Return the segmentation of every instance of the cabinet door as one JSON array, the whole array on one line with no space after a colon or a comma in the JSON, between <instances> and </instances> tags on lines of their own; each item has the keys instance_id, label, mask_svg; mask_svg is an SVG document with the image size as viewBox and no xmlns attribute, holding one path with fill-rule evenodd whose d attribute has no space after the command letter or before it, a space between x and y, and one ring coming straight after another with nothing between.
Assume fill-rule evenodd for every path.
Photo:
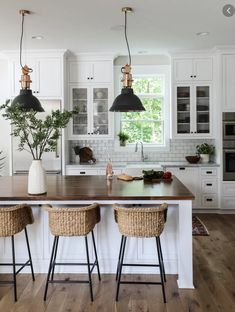
<instances>
[{"instance_id":1,"label":"cabinet door","mask_svg":"<svg viewBox=\"0 0 235 312\"><path fill-rule=\"evenodd\" d=\"M193 202L193 207L198 208L196 207L200 207L200 200L201 202L200 193L200 185L199 172L199 168L185 167L180 167L174 168L170 167L165 169L167 170L165 171L170 171L174 175L192 192L195 197L195 199Z\"/></svg>"},{"instance_id":2,"label":"cabinet door","mask_svg":"<svg viewBox=\"0 0 235 312\"><path fill-rule=\"evenodd\" d=\"M210 58L206 58L204 59L195 59L193 62L193 75L194 80L199 81L211 81L213 78L213 68L212 59Z\"/></svg>"},{"instance_id":3,"label":"cabinet door","mask_svg":"<svg viewBox=\"0 0 235 312\"><path fill-rule=\"evenodd\" d=\"M85 87L72 87L70 90L70 96L71 108L73 109L78 106L79 112L78 114L73 116L72 123L72 136L77 135L87 135L88 133L88 89Z\"/></svg>"},{"instance_id":4,"label":"cabinet door","mask_svg":"<svg viewBox=\"0 0 235 312\"><path fill-rule=\"evenodd\" d=\"M62 77L61 62L60 58L42 58L37 60L37 92L39 97L52 98L57 98L62 96L62 81L61 83Z\"/></svg>"},{"instance_id":5,"label":"cabinet door","mask_svg":"<svg viewBox=\"0 0 235 312\"><path fill-rule=\"evenodd\" d=\"M106 88L100 87L94 87L92 90L92 100L93 108L92 123L91 121L92 127L91 132L94 134L104 135L108 135L109 133L109 101L108 103L109 97L109 89L107 86Z\"/></svg>"},{"instance_id":6,"label":"cabinet door","mask_svg":"<svg viewBox=\"0 0 235 312\"><path fill-rule=\"evenodd\" d=\"M195 110L195 119L196 117L195 125L195 130L197 134L208 134L212 131L210 131L211 126L210 113L211 109L210 104L211 97L210 86L203 86L196 85L195 88L196 103Z\"/></svg>"},{"instance_id":7,"label":"cabinet door","mask_svg":"<svg viewBox=\"0 0 235 312\"><path fill-rule=\"evenodd\" d=\"M111 61L97 61L92 64L92 77L94 82L99 83L109 83L113 81L112 76L112 67L113 65Z\"/></svg>"},{"instance_id":8,"label":"cabinet door","mask_svg":"<svg viewBox=\"0 0 235 312\"><path fill-rule=\"evenodd\" d=\"M195 59L191 58L193 59L178 59L174 60L174 64L173 71L174 69L174 74L173 76L175 81L211 81L213 78L213 65L212 58L201 58Z\"/></svg>"},{"instance_id":9,"label":"cabinet door","mask_svg":"<svg viewBox=\"0 0 235 312\"><path fill-rule=\"evenodd\" d=\"M113 65L111 61L96 61L92 62L86 61L71 61L69 64L69 75L68 75L70 84L71 83L104 83L109 83L113 81L112 76L112 67Z\"/></svg>"},{"instance_id":10,"label":"cabinet door","mask_svg":"<svg viewBox=\"0 0 235 312\"><path fill-rule=\"evenodd\" d=\"M179 135L186 135L191 133L192 129L191 122L192 124L192 87L189 85L182 85L180 86L176 86L176 133Z\"/></svg>"},{"instance_id":11,"label":"cabinet door","mask_svg":"<svg viewBox=\"0 0 235 312\"><path fill-rule=\"evenodd\" d=\"M234 106L235 100L235 94L234 90L235 82L235 54L228 54L222 56L222 93L223 99L222 103L223 103L222 111L235 111L235 104Z\"/></svg>"},{"instance_id":12,"label":"cabinet door","mask_svg":"<svg viewBox=\"0 0 235 312\"><path fill-rule=\"evenodd\" d=\"M173 68L174 72L174 76L173 76L175 81L183 81L192 80L193 70L193 66L192 59L177 59L179 60L174 60L174 66Z\"/></svg>"}]
</instances>

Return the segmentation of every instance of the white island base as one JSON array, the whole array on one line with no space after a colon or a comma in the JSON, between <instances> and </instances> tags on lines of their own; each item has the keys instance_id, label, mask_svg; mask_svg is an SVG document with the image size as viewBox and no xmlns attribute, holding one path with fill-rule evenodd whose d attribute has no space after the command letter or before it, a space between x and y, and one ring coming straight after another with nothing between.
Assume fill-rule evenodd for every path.
<instances>
[{"instance_id":1,"label":"white island base","mask_svg":"<svg viewBox=\"0 0 235 312\"><path fill-rule=\"evenodd\" d=\"M163 200L169 204L167 220L164 230L161 236L161 241L166 274L178 274L178 284L179 288L194 288L193 283L192 258L192 200ZM39 204L45 204L49 203L55 206L93 203L94 201L71 201L30 201L29 203L33 208L33 212L35 219L34 224L28 226L28 233L35 273L47 273L52 245L53 241L53 237L50 233L49 229L47 212L43 210ZM118 227L114 220L112 205L115 201L106 201L99 201L101 209L101 220L94 230L101 273L116 273L116 268L119 251L121 236L119 232ZM134 263L158 263L156 244L155 238L128 238L126 247L125 260ZM65 262L84 262L86 258L84 237L60 237L59 244L57 261L63 260ZM16 262L23 262L27 257L27 251L23 232L15 236ZM1 238L0 241L1 262L11 262L11 247L10 238ZM145 267L123 267L123 273L132 273L159 274L158 268ZM87 273L86 266L82 267L70 266L57 266L55 272ZM159 200L136 200L134 203L148 206L154 204L159 204L163 202ZM12 272L11 267L0 267L1 272ZM118 204L133 204L133 201L124 200L122 201L118 200ZM91 241L89 240L90 254L93 258L93 253ZM9 201L1 204L16 204L17 200L11 203ZM25 268L23 272L29 272L29 268Z\"/></svg>"}]
</instances>

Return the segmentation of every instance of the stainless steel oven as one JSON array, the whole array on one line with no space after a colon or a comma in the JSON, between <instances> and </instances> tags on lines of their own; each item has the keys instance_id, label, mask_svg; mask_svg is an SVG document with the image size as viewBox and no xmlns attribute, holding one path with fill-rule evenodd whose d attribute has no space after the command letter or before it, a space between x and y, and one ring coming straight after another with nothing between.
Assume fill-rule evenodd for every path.
<instances>
[{"instance_id":1,"label":"stainless steel oven","mask_svg":"<svg viewBox=\"0 0 235 312\"><path fill-rule=\"evenodd\" d=\"M223 141L223 180L226 181L235 181L235 141L227 140L228 141Z\"/></svg>"},{"instance_id":2,"label":"stainless steel oven","mask_svg":"<svg viewBox=\"0 0 235 312\"><path fill-rule=\"evenodd\" d=\"M227 112L223 113L223 140L235 140L235 113L233 112Z\"/></svg>"}]
</instances>

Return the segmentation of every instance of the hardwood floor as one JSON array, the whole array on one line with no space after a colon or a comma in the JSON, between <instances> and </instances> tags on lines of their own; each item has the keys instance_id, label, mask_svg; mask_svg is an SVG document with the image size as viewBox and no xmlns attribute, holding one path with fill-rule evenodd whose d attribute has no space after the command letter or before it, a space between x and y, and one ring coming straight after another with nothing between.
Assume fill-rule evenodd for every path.
<instances>
[{"instance_id":1,"label":"hardwood floor","mask_svg":"<svg viewBox=\"0 0 235 312\"><path fill-rule=\"evenodd\" d=\"M36 282L32 282L29 274L20 274L18 277L18 302L14 304L12 286L0 285L0 312L84 312L88 311L95 312L150 312L154 311L163 312L235 312L235 215L224 215L202 214L198 216L206 224L211 236L199 236L193 238L194 256L194 278L195 290L179 290L177 287L176 276L172 275L167 276L166 292L167 298L167 304L163 303L161 287L149 285L122 285L120 292L119 302L115 303L114 299L115 297L116 285L114 275L103 275L101 284L98 281L97 276L94 277L94 295L95 301L91 304L88 285L78 284L80 285L64 284L49 286L48 299L45 304L43 300L43 295L45 284L45 274L36 274ZM139 276L140 280L144 280L145 276ZM1 275L1 279L8 277ZM147 276L148 280L153 276Z\"/></svg>"}]
</instances>

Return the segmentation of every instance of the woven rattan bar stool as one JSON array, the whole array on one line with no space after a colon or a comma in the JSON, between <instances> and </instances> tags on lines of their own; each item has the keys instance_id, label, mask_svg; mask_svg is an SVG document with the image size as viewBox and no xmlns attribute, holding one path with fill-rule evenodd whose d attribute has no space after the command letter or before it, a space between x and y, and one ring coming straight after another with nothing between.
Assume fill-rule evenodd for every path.
<instances>
[{"instance_id":1,"label":"woven rattan bar stool","mask_svg":"<svg viewBox=\"0 0 235 312\"><path fill-rule=\"evenodd\" d=\"M44 301L47 297L48 285L50 283L89 283L91 301L93 301L93 295L91 274L94 268L97 267L98 277L101 281L98 259L94 235L93 230L95 226L100 220L100 209L99 205L95 203L91 205L83 207L76 206L71 206L63 208L53 207L47 205L43 207L48 211L49 219L49 225L52 235L54 235L54 239L50 261L45 290L44 295ZM59 239L60 236L84 236L85 240L85 244L87 261L86 263L68 263L56 262L56 258L57 254ZM54 275L55 265L86 265L88 270L88 280L55 280ZM89 255L87 234L91 233L95 257L95 261L91 264Z\"/></svg>"},{"instance_id":2,"label":"woven rattan bar stool","mask_svg":"<svg viewBox=\"0 0 235 312\"><path fill-rule=\"evenodd\" d=\"M33 281L35 280L32 262L30 249L27 231L26 226L29 224L33 224L34 220L31 207L25 204L20 204L22 205L18 205L10 207L0 207L0 237L11 237L12 253L12 263L0 263L0 266L13 266L13 280L7 281L0 281L0 284L14 284L14 298L17 302L17 290L16 275L26 266L31 266L31 272ZM22 231L24 229L29 259L24 263L16 263L15 258L15 252L14 235ZM21 266L17 271L16 266Z\"/></svg>"},{"instance_id":3,"label":"woven rattan bar stool","mask_svg":"<svg viewBox=\"0 0 235 312\"><path fill-rule=\"evenodd\" d=\"M165 203L157 207L124 207L117 204L113 205L114 211L114 215L116 223L118 224L119 230L122 235L119 254L118 260L116 277L117 283L116 297L116 301L118 301L119 294L120 284L143 284L162 285L162 289L163 299L166 304L166 299L164 282L166 282L165 270L161 245L160 236L163 231L166 220L167 212L168 205ZM127 237L133 237L146 238L155 237L159 264L143 264L123 263L124 259L125 250ZM161 282L151 282L123 281L121 280L122 270L123 266L136 266L159 267L160 271Z\"/></svg>"}]
</instances>

